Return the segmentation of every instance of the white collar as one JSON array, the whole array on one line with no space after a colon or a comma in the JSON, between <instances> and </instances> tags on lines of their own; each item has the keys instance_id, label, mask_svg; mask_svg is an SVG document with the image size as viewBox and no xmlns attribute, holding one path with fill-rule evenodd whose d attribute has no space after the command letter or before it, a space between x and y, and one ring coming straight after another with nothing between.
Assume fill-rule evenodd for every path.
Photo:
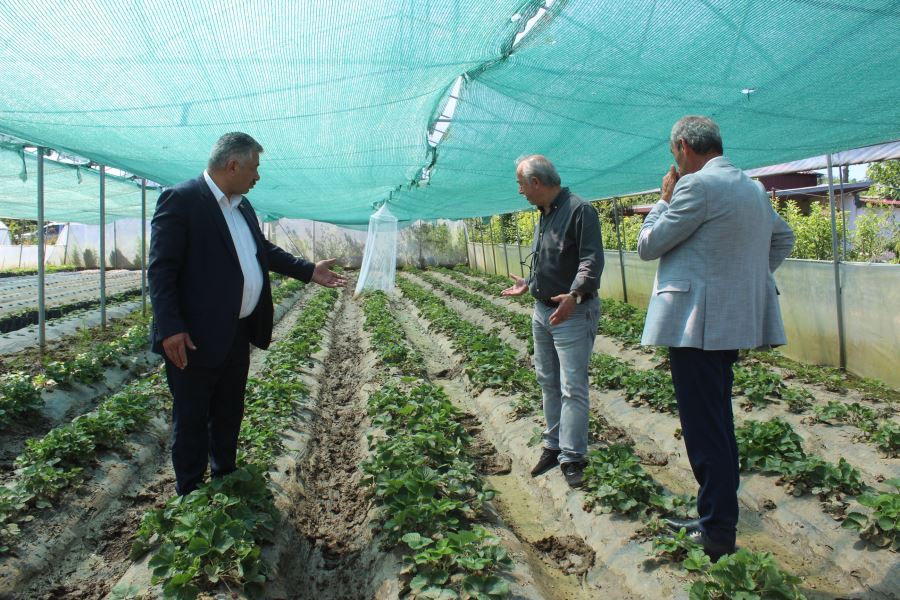
<instances>
[{"instance_id":1,"label":"white collar","mask_svg":"<svg viewBox=\"0 0 900 600\"><path fill-rule=\"evenodd\" d=\"M221 204L226 201L233 210L242 200L244 196L237 194L228 198L216 184L209 174L207 170L204 170L203 174L206 182L217 202Z\"/></svg>"}]
</instances>

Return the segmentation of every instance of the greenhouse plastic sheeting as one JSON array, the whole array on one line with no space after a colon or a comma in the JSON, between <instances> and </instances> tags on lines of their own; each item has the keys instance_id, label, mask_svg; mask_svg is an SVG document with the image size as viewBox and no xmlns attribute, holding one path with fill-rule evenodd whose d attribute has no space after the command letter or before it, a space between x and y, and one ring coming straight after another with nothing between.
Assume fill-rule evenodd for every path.
<instances>
[{"instance_id":1,"label":"greenhouse plastic sheeting","mask_svg":"<svg viewBox=\"0 0 900 600\"><path fill-rule=\"evenodd\" d=\"M582 196L592 198L655 188L671 160L666 142L672 123L684 114L710 114L721 124L727 154L742 168L756 167L900 138L900 68L900 4L895 0L557 0L515 47L512 42L544 2L460 0L305 2L279 0L253 5L207 1L148 0L125 6L112 0L46 3L35 0L8 0L0 5L0 132L91 159L167 185L199 175L214 141L223 131L246 130L264 145L260 182L249 196L263 218L300 217L337 223L365 225L378 202L387 200L399 220L490 215L527 206L516 193L513 160L524 153L542 152L556 162L565 183ZM446 137L433 152L426 139L459 75L465 77ZM81 205L81 197L48 207L50 220ZM1 212L22 217L31 196ZM10 195L0 190L4 210Z\"/></svg>"}]
</instances>

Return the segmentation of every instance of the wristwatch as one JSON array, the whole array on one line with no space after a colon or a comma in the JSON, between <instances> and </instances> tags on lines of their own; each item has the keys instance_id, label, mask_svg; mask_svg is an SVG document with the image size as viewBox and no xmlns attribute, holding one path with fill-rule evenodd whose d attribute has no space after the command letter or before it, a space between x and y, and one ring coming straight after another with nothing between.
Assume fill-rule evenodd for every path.
<instances>
[{"instance_id":1,"label":"wristwatch","mask_svg":"<svg viewBox=\"0 0 900 600\"><path fill-rule=\"evenodd\" d=\"M570 295L575 298L576 305L577 305L581 304L582 300L582 295L578 292L574 291L570 291L569 294Z\"/></svg>"}]
</instances>

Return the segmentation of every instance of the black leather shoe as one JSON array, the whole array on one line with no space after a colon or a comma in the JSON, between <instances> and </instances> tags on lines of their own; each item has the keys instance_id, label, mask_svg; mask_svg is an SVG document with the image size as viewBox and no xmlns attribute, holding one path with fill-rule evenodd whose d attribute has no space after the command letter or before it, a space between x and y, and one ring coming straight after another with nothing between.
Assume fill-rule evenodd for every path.
<instances>
[{"instance_id":1,"label":"black leather shoe","mask_svg":"<svg viewBox=\"0 0 900 600\"><path fill-rule=\"evenodd\" d=\"M576 461L564 463L561 466L564 476L570 488L575 489L581 488L583 484L583 473L586 463L582 461Z\"/></svg>"},{"instance_id":2,"label":"black leather shoe","mask_svg":"<svg viewBox=\"0 0 900 600\"><path fill-rule=\"evenodd\" d=\"M560 453L560 449L552 450L554 449L543 448L543 451L538 461L531 471L531 476L536 477L547 472L558 465L558 458Z\"/></svg>"},{"instance_id":3,"label":"black leather shoe","mask_svg":"<svg viewBox=\"0 0 900 600\"><path fill-rule=\"evenodd\" d=\"M689 533L700 529L699 519L662 518L661 520L664 525L671 530L676 533L683 528Z\"/></svg>"},{"instance_id":4,"label":"black leather shoe","mask_svg":"<svg viewBox=\"0 0 900 600\"><path fill-rule=\"evenodd\" d=\"M701 530L695 530L688 533L688 538L698 544L702 546L705 552L713 562L717 561L721 556L734 553L736 549L734 543L727 544L716 542L711 539Z\"/></svg>"}]
</instances>

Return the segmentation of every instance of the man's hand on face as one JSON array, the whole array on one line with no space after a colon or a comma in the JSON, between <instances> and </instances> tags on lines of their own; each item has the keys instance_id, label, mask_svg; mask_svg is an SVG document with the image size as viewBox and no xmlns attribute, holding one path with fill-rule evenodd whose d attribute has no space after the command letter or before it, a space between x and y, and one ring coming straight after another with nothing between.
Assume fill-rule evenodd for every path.
<instances>
[{"instance_id":1,"label":"man's hand on face","mask_svg":"<svg viewBox=\"0 0 900 600\"><path fill-rule=\"evenodd\" d=\"M564 322L569 318L574 310L577 303L575 298L570 293L566 293L552 297L551 300L558 303L559 305L551 315L549 319L551 326L555 326Z\"/></svg>"},{"instance_id":2,"label":"man's hand on face","mask_svg":"<svg viewBox=\"0 0 900 600\"><path fill-rule=\"evenodd\" d=\"M680 178L675 166L671 166L669 170L665 175L662 181L660 195L662 200L668 203L672 197L675 185Z\"/></svg>"},{"instance_id":3,"label":"man's hand on face","mask_svg":"<svg viewBox=\"0 0 900 600\"><path fill-rule=\"evenodd\" d=\"M515 284L499 292L501 296L518 296L524 294L528 289L527 282L521 277L514 275L509 275L514 280Z\"/></svg>"},{"instance_id":4,"label":"man's hand on face","mask_svg":"<svg viewBox=\"0 0 900 600\"><path fill-rule=\"evenodd\" d=\"M168 337L163 340L162 344L165 354L172 363L178 368L183 370L188 364L186 352L186 348L192 350L197 349L187 332L181 332Z\"/></svg>"},{"instance_id":5,"label":"man's hand on face","mask_svg":"<svg viewBox=\"0 0 900 600\"><path fill-rule=\"evenodd\" d=\"M336 263L336 258L319 261L316 264L311 281L323 286L333 288L340 287L344 287L348 280L343 276L331 270L331 267Z\"/></svg>"}]
</instances>

